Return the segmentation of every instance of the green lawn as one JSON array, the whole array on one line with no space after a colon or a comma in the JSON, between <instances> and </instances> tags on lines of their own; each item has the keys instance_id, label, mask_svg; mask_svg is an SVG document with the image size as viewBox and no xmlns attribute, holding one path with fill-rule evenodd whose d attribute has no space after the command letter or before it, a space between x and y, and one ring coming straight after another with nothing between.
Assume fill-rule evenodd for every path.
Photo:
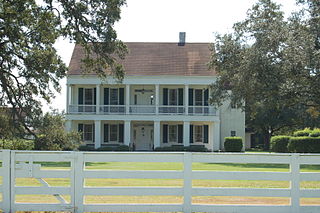
<instances>
[{"instance_id":1,"label":"green lawn","mask_svg":"<svg viewBox=\"0 0 320 213\"><path fill-rule=\"evenodd\" d=\"M179 179L95 179L86 179L84 184L88 187L111 187L129 186L134 187L141 186L150 187L154 186L163 187L183 187L183 180ZM94 162L90 162L85 164L85 169L92 170L163 170L182 170L184 166L180 163L151 163L129 162L110 162L106 163ZM289 165L283 164L241 164L227 163L223 164L209 163L192 163L193 170L226 171L260 171L289 172ZM289 188L291 184L287 181L257 181L253 180L249 181L245 180L192 180L193 187L233 187L256 188ZM182 203L182 197L176 196L86 196L84 199L86 203ZM289 205L289 198L244 197L228 197L214 196L210 197L204 196L192 197L193 203L234 204L247 204L245 203L272 205ZM58 203L58 201L53 195L16 195L16 202L25 202L36 203L41 202ZM52 170L61 169L66 170L70 169L70 162L55 163L49 162L41 162L41 169L48 170ZM36 179L32 178L16 178L16 186L41 186L40 182ZM70 180L66 178L45 178L44 180L48 182L50 186L70 186ZM313 189L320 188L320 181L305 181L300 183L301 188L309 188ZM300 167L302 172L320 172L320 165L304 165ZM303 198L301 201L303 205L320 205L320 198L315 198L309 199ZM62 195L66 201L70 201L70 195ZM0 183L3 181L0 178Z\"/></svg>"}]
</instances>

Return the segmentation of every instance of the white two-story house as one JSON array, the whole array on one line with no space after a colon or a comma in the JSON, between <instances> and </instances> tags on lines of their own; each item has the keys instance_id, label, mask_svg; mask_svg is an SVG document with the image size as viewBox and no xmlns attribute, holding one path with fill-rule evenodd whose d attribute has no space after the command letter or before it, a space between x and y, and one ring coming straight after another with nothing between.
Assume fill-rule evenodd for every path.
<instances>
[{"instance_id":1,"label":"white two-story house","mask_svg":"<svg viewBox=\"0 0 320 213\"><path fill-rule=\"evenodd\" d=\"M216 74L213 70L209 70L207 66L210 56L209 43L161 43L127 42L129 53L122 62L126 73L125 78L121 84L109 78L106 82L93 75L82 75L81 70L81 59L83 55L82 47L76 45L71 59L67 81L67 104L66 109L67 129L81 131L85 142L97 148L102 146L115 145L128 145L138 150L152 150L157 147L177 145L203 145L213 151L223 149L224 136L239 136L245 139L245 122L244 113L237 109L233 109L228 102L218 109L208 103L210 93L208 86L216 81Z\"/></svg>"}]
</instances>

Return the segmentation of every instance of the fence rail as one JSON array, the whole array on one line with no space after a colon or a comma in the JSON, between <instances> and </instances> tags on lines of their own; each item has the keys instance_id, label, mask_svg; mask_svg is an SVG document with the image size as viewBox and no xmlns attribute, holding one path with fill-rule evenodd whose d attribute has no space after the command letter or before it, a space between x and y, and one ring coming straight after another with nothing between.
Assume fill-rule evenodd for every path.
<instances>
[{"instance_id":1,"label":"fence rail","mask_svg":"<svg viewBox=\"0 0 320 213\"><path fill-rule=\"evenodd\" d=\"M5 212L26 211L55 211L78 212L128 212L158 212L250 212L258 213L269 212L295 212L320 212L320 205L310 206L300 206L300 198L320 198L320 189L300 189L300 181L320 181L320 172L300 172L300 164L320 165L320 155L312 154L280 154L206 153L131 153L127 152L119 153L73 152L52 152L16 151L0 150L0 176L2 176L2 184L0 190L2 197L0 204L0 209ZM194 204L191 199L196 196L237 196L260 197L281 197L290 198L290 205L232 205ZM86 178L146 179L179 179L183 180L183 186L175 187L89 187L84 185ZM84 203L84 196L178 196L183 198L183 202L179 204L98 204ZM192 170L192 163L245 163L268 164L287 164L290 168L289 172L246 171L206 171ZM290 181L290 188L234 188L196 187L192 186L192 180L257 180ZM145 170L141 171L133 170L99 170L87 169L86 165L91 162L134 162L179 163L183 165L183 170ZM44 203L21 203L16 201L16 195L53 195L60 202L56 204ZM43 169L40 162L62 162L70 166L66 169L54 170ZM34 178L41 183L41 187L29 186L16 186L16 178ZM68 178L71 186L50 186L44 178ZM69 195L70 200L66 201L62 195Z\"/></svg>"}]
</instances>

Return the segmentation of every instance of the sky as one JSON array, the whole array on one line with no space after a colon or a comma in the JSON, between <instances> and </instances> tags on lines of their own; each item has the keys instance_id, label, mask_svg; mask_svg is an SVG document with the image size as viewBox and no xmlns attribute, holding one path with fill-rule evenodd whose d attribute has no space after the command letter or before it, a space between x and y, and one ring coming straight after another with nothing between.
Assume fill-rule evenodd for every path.
<instances>
[{"instance_id":1,"label":"sky","mask_svg":"<svg viewBox=\"0 0 320 213\"><path fill-rule=\"evenodd\" d=\"M226 33L231 32L234 23L245 19L247 10L251 8L258 0L127 0L126 6L123 6L121 12L121 20L115 24L119 39L125 42L178 42L179 32L186 32L186 42L214 42L214 33ZM50 105L43 103L43 111L49 111L52 109L57 109L61 111L66 109L66 79L59 81L62 89L60 94L56 92L56 97ZM66 40L61 39L56 42L55 46L64 62L68 65L70 61L74 45ZM273 0L282 6L282 10L287 17L292 11L297 10L294 0Z\"/></svg>"}]
</instances>

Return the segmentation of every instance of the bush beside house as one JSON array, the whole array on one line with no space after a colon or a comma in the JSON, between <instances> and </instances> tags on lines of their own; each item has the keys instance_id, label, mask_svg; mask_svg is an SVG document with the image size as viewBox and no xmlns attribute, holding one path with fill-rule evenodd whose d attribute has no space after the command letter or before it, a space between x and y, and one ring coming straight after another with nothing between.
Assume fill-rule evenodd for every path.
<instances>
[{"instance_id":1,"label":"bush beside house","mask_svg":"<svg viewBox=\"0 0 320 213\"><path fill-rule=\"evenodd\" d=\"M242 138L240 137L225 137L224 147L226 152L241 152L243 147L243 145Z\"/></svg>"},{"instance_id":2,"label":"bush beside house","mask_svg":"<svg viewBox=\"0 0 320 213\"><path fill-rule=\"evenodd\" d=\"M271 150L275 152L282 152L303 153L320 153L320 129L318 128L312 130L312 129L307 128L303 130L294 131L293 136L273 136L271 140Z\"/></svg>"}]
</instances>

